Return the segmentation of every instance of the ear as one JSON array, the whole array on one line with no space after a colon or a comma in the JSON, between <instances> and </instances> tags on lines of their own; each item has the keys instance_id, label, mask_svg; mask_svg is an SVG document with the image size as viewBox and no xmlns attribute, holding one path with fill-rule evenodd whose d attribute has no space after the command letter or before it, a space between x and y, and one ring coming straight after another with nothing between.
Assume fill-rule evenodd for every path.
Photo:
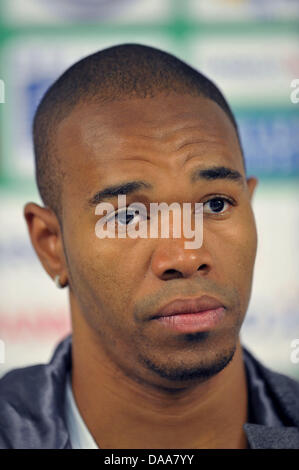
<instances>
[{"instance_id":1,"label":"ear","mask_svg":"<svg viewBox=\"0 0 299 470\"><path fill-rule=\"evenodd\" d=\"M24 215L28 228L31 242L46 272L54 279L56 275L60 275L60 282L62 286L67 285L68 279L66 265L63 247L62 236L59 223L57 217L51 209L37 205L37 204L31 202L24 205Z\"/></svg>"},{"instance_id":2,"label":"ear","mask_svg":"<svg viewBox=\"0 0 299 470\"><path fill-rule=\"evenodd\" d=\"M253 196L258 183L258 179L255 177L249 177L251 178L247 178L247 184L249 195L250 201L252 201Z\"/></svg>"}]
</instances>

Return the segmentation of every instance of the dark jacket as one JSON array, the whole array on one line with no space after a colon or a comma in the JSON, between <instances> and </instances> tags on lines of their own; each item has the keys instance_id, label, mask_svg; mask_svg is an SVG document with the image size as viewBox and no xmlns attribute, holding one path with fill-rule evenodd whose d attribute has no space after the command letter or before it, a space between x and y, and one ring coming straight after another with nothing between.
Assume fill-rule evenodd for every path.
<instances>
[{"instance_id":1,"label":"dark jacket","mask_svg":"<svg viewBox=\"0 0 299 470\"><path fill-rule=\"evenodd\" d=\"M0 449L12 448L17 449L64 449L71 448L70 440L64 415L65 380L71 368L71 334L59 343L49 363L20 368L8 372L0 380ZM248 350L243 347L243 355L247 372L249 404L249 416L248 421L244 426L250 448L271 449L295 448L299 450L299 383L284 375L271 371L260 363Z\"/></svg>"}]
</instances>

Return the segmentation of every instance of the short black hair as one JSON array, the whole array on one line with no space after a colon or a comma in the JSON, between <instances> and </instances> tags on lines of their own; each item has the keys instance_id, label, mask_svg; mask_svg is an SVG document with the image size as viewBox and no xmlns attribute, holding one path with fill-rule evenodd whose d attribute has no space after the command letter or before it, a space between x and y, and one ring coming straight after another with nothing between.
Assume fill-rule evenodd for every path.
<instances>
[{"instance_id":1,"label":"short black hair","mask_svg":"<svg viewBox=\"0 0 299 470\"><path fill-rule=\"evenodd\" d=\"M197 96L201 95L216 102L228 116L236 131L242 154L242 148L237 124L233 114L226 100L221 92L213 82L201 73L171 54L152 47L136 44L122 44L99 51L80 60L65 71L46 92L41 101L34 116L33 131L36 179L39 192L44 204L54 211L61 223L62 176L58 156L55 150L54 135L57 128L62 119L66 117L78 103L86 101L107 102L122 100L132 97L144 98L153 97L160 93L170 93L187 94Z\"/></svg>"}]
</instances>

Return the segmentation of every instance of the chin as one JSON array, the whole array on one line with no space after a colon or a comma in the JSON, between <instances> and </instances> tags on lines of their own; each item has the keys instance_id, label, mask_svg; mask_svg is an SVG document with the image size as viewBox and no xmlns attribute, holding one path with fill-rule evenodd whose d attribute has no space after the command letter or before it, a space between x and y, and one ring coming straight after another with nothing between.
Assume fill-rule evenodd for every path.
<instances>
[{"instance_id":1,"label":"chin","mask_svg":"<svg viewBox=\"0 0 299 470\"><path fill-rule=\"evenodd\" d=\"M198 383L205 381L221 372L233 359L236 349L236 345L235 344L221 351L210 350L202 353L198 352L197 351L195 357L186 357L189 355L184 355L179 357L175 355L171 355L167 356L166 360L159 360L157 358L141 357L144 366L158 377L163 380L164 385L166 380L170 386L186 384L191 382Z\"/></svg>"}]
</instances>

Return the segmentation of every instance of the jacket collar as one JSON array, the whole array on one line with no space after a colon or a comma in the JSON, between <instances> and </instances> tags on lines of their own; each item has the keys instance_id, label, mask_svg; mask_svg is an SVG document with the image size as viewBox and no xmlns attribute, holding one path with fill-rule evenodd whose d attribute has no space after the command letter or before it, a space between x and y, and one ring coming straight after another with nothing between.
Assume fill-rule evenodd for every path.
<instances>
[{"instance_id":1,"label":"jacket collar","mask_svg":"<svg viewBox=\"0 0 299 470\"><path fill-rule=\"evenodd\" d=\"M273 427L265 425L249 423L243 425L251 449L299 449L299 432L298 428L294 427L289 427L275 426Z\"/></svg>"},{"instance_id":2,"label":"jacket collar","mask_svg":"<svg viewBox=\"0 0 299 470\"><path fill-rule=\"evenodd\" d=\"M64 340L59 343L50 361L51 371L53 375L53 380L57 381L57 383L59 394L55 395L53 387L53 403L57 408L57 422L56 428L57 436L57 441L60 443L59 448L64 449L70 449L72 448L69 434L66 423L65 410L65 400L66 382L68 373L71 369L72 359L71 354L72 336L70 333Z\"/></svg>"}]
</instances>

